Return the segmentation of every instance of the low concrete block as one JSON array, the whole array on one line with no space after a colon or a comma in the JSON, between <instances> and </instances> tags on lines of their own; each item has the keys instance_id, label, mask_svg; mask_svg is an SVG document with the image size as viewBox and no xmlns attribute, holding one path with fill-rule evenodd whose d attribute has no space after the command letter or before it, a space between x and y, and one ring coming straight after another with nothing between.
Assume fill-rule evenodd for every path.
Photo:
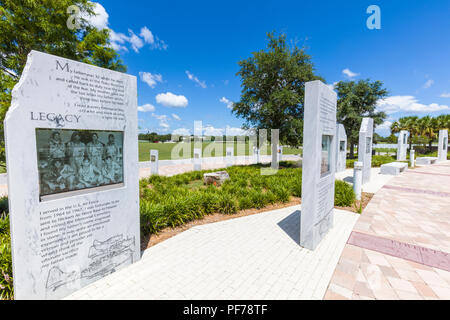
<instances>
[{"instance_id":1,"label":"low concrete block","mask_svg":"<svg viewBox=\"0 0 450 320\"><path fill-rule=\"evenodd\" d=\"M394 175L394 176L398 175L402 172L406 171L408 169L408 165L407 163L397 162L394 162L390 163L381 165L380 170L380 174L389 175Z\"/></svg>"},{"instance_id":2,"label":"low concrete block","mask_svg":"<svg viewBox=\"0 0 450 320\"><path fill-rule=\"evenodd\" d=\"M416 158L416 164L419 165L428 165L436 163L438 159L437 157L420 157Z\"/></svg>"}]
</instances>

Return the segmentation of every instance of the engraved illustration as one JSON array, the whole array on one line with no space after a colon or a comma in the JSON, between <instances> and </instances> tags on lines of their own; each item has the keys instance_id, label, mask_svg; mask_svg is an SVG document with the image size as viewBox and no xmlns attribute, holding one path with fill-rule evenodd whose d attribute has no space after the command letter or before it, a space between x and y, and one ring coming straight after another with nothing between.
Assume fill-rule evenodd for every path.
<instances>
[{"instance_id":1,"label":"engraved illustration","mask_svg":"<svg viewBox=\"0 0 450 320\"><path fill-rule=\"evenodd\" d=\"M133 263L133 256L135 248L135 236L126 238L121 234L112 237L104 241L94 240L88 254L89 262L87 267L80 272L64 272L58 267L54 267L49 270L46 283L46 289L49 291L54 291L62 286L67 285L79 279L91 279L103 277L114 272L120 267Z\"/></svg>"}]
</instances>

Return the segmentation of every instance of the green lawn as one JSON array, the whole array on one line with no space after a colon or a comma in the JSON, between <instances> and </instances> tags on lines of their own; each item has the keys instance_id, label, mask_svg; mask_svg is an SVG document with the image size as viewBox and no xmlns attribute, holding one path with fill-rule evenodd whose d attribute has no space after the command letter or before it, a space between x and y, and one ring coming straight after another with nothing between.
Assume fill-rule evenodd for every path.
<instances>
[{"instance_id":1,"label":"green lawn","mask_svg":"<svg viewBox=\"0 0 450 320\"><path fill-rule=\"evenodd\" d=\"M155 149L159 151L159 160L168 160L172 159L171 155L172 149L176 147L180 148L186 144L182 143L154 143L139 141L139 161L149 161L150 155L150 150ZM222 156L224 156L226 148L226 143L204 142L202 146L203 153L205 153L205 149L211 150L211 156L215 156L214 148L217 148L218 150L222 149ZM301 154L301 150L296 148L288 148L284 147L283 150L283 154ZM191 155L180 153L180 158L192 158L193 156L194 143L190 143ZM249 143L244 144L245 155L249 155L252 154L252 150L249 150ZM268 152L263 148L261 151L261 155L271 154L269 146ZM238 144L234 144L234 154L237 155ZM241 151L242 144L239 145Z\"/></svg>"}]
</instances>

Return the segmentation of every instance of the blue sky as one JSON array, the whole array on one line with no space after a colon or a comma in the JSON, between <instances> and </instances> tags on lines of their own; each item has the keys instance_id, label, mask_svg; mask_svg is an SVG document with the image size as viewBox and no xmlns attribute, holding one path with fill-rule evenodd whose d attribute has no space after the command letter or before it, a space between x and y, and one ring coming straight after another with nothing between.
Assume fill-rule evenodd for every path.
<instances>
[{"instance_id":1,"label":"blue sky","mask_svg":"<svg viewBox=\"0 0 450 320\"><path fill-rule=\"evenodd\" d=\"M285 33L290 41L306 46L317 71L329 84L342 80L370 79L383 81L389 92L389 98L379 104L379 109L388 112L388 121L377 129L378 134L387 135L389 124L404 115L437 115L450 112L450 2L446 0L420 1L355 1L242 1L132 1L123 2L107 0L96 2L98 15L92 22L99 27L109 27L113 33L113 44L128 68L128 73L138 77L139 124L141 132L152 131L163 133L192 131L194 120L202 120L212 135L227 126L238 132L244 120L234 117L227 106L240 98L240 80L235 74L239 71L237 61L250 57L252 52L266 48L266 33L273 30ZM381 10L381 30L369 30L366 25L368 5L377 4Z\"/></svg>"}]
</instances>

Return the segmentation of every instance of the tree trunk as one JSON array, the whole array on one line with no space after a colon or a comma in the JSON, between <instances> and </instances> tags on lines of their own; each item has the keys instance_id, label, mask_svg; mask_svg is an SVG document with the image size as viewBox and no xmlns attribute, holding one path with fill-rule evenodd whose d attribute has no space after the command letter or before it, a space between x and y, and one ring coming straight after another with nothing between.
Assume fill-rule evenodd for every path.
<instances>
[{"instance_id":1,"label":"tree trunk","mask_svg":"<svg viewBox=\"0 0 450 320\"><path fill-rule=\"evenodd\" d=\"M428 149L429 147L429 153L433 152L432 151L432 141L434 140L430 139Z\"/></svg>"},{"instance_id":2,"label":"tree trunk","mask_svg":"<svg viewBox=\"0 0 450 320\"><path fill-rule=\"evenodd\" d=\"M409 142L409 146L410 148L408 149L412 150L412 134L410 131L410 136L409 137L410 141Z\"/></svg>"},{"instance_id":3,"label":"tree trunk","mask_svg":"<svg viewBox=\"0 0 450 320\"><path fill-rule=\"evenodd\" d=\"M349 157L350 159L354 159L354 145L353 141L351 141L350 146L350 152Z\"/></svg>"}]
</instances>

